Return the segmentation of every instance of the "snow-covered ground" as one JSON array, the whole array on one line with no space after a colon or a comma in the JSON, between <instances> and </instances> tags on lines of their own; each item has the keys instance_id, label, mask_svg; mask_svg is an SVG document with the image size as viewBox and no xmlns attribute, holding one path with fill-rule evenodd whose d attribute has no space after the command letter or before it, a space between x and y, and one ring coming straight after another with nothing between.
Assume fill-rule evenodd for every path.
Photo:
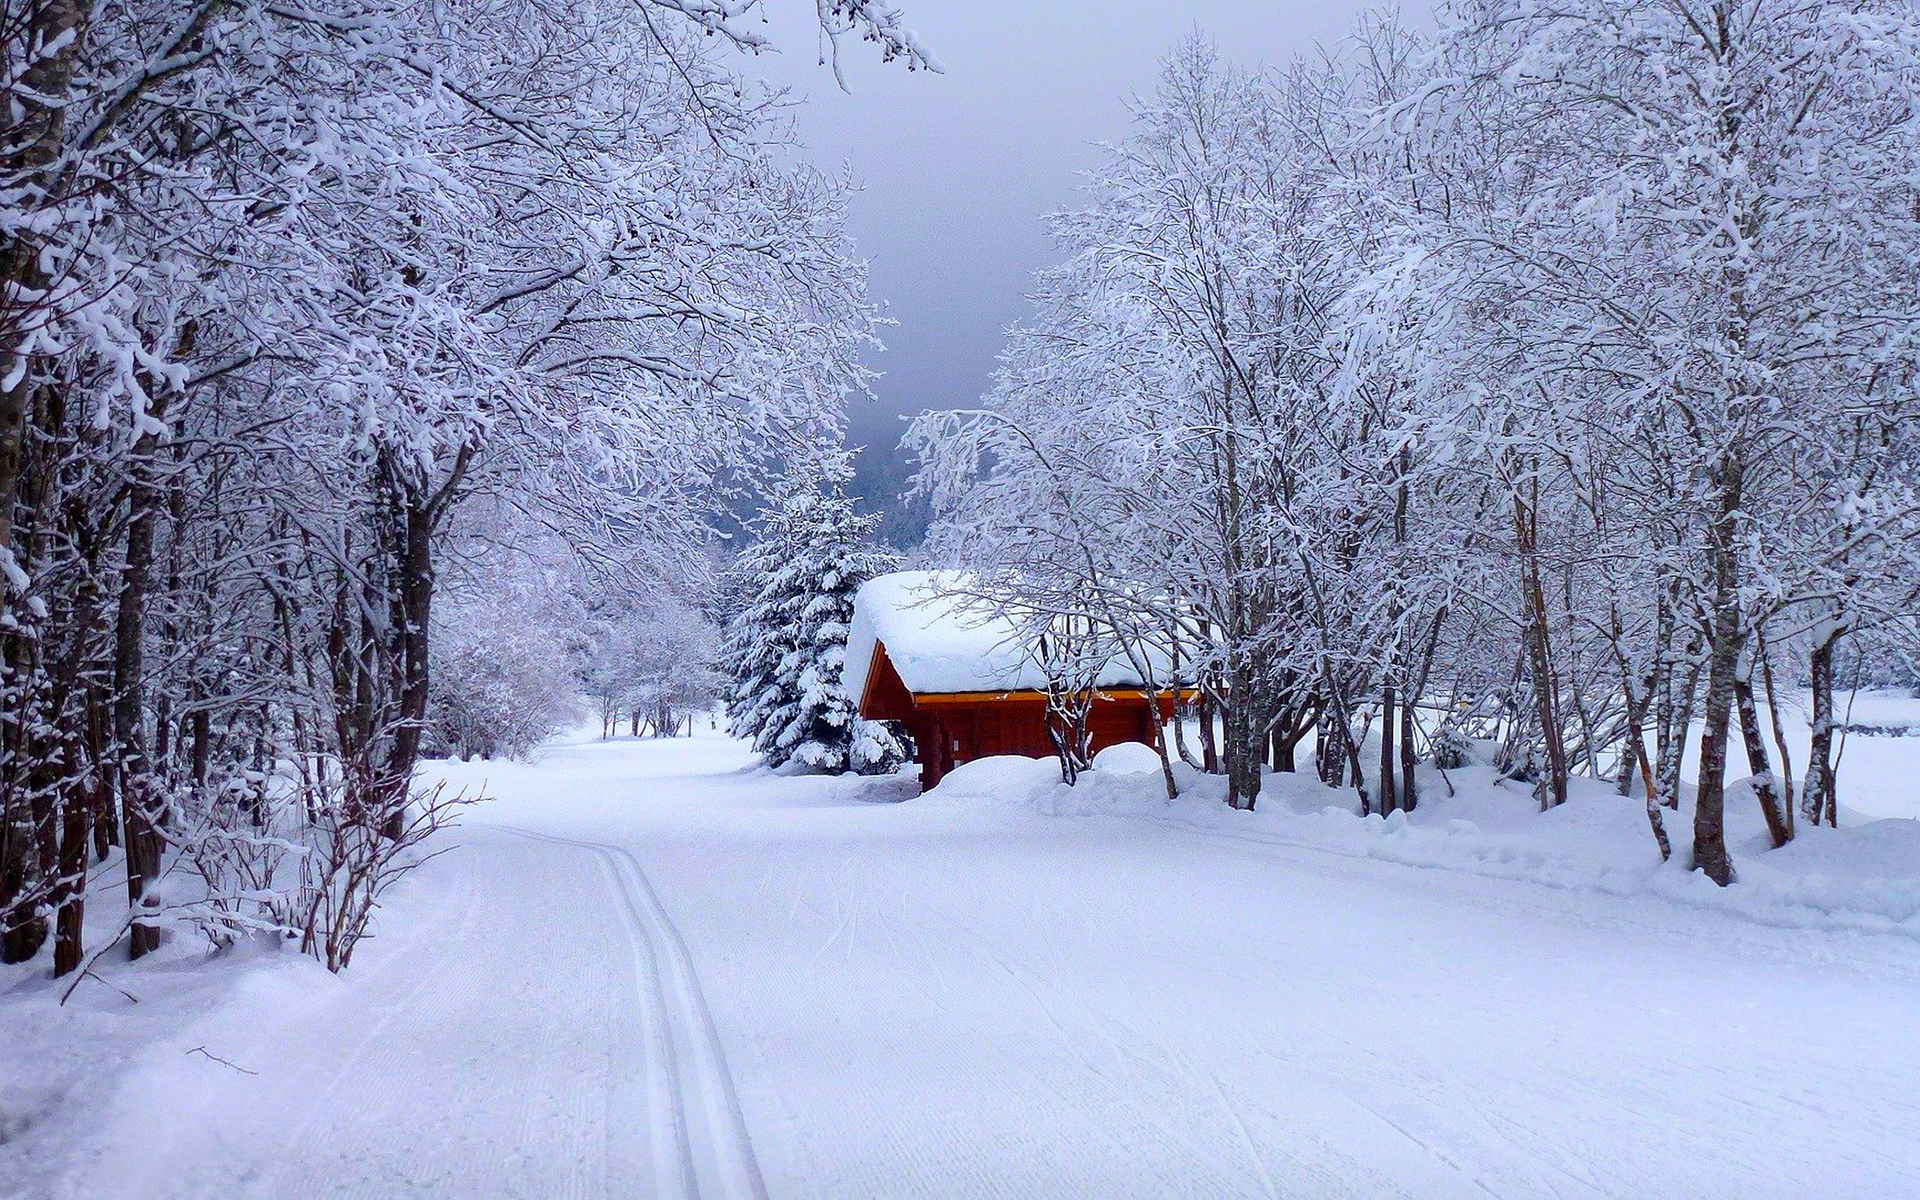
<instances>
[{"instance_id":1,"label":"snow-covered ground","mask_svg":"<svg viewBox=\"0 0 1920 1200\"><path fill-rule=\"evenodd\" d=\"M1321 812L1329 796L1297 780L1275 782L1257 814L1225 813L1205 790L1169 806L1117 753L1070 794L1043 763L996 759L963 768L935 793L909 801L911 781L771 777L740 744L709 734L673 742L562 743L531 764L443 764L438 771L499 798L472 811L450 851L405 884L344 978L274 954L188 967L180 953L108 975L143 1003L90 983L59 1011L46 980L0 974L0 1028L27 1030L24 1048L0 1047L0 1193L40 1196L1126 1196L1883 1196L1920 1194L1920 923L1904 905L1920 860L1910 821L1823 834L1780 856L1741 846L1742 883L1723 899L1654 858L1640 806L1589 791L1560 813L1532 817L1525 792L1456 772L1459 796L1392 823ZM141 1010L205 1012L182 1033Z\"/></svg>"},{"instance_id":2,"label":"snow-covered ground","mask_svg":"<svg viewBox=\"0 0 1920 1200\"><path fill-rule=\"evenodd\" d=\"M1835 735L1838 752L1843 824L1889 817L1920 818L1920 700L1904 691L1880 689L1837 693L1835 718L1838 725L1872 726L1886 732L1870 735L1842 730ZM1808 759L1810 697L1802 691L1782 696L1781 719L1793 757L1791 765L1796 781L1804 776ZM1745 759L1736 733L1729 755L1730 774L1745 774ZM1695 725L1685 772L1691 779L1698 754L1700 727ZM1769 710L1763 703L1759 710L1762 722L1770 728ZM1911 730L1911 736L1887 736L1895 730Z\"/></svg>"}]
</instances>

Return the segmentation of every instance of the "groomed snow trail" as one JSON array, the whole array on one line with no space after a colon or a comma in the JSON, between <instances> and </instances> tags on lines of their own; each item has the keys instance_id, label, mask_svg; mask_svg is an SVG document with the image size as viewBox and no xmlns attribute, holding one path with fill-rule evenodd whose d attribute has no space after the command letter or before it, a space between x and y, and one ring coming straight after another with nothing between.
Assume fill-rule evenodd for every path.
<instances>
[{"instance_id":1,"label":"groomed snow trail","mask_svg":"<svg viewBox=\"0 0 1920 1200\"><path fill-rule=\"evenodd\" d=\"M455 784L486 782L496 800L474 811L449 852L406 885L344 982L270 973L132 1076L93 1149L68 1176L69 1195L678 1197L1133 1196L1860 1197L1920 1194L1920 969L1911 939L1772 929L1647 898L1608 897L1347 858L1303 846L1123 817L1057 818L934 797L904 803L901 782L770 777L736 742L708 735L674 742L584 742L552 748L539 763L447 765ZM198 1044L235 1067L179 1053Z\"/></svg>"},{"instance_id":2,"label":"groomed snow trail","mask_svg":"<svg viewBox=\"0 0 1920 1200\"><path fill-rule=\"evenodd\" d=\"M456 846L411 881L342 984L321 980L318 999L289 993L289 980L253 980L264 996L245 997L185 1039L218 1048L184 1066L170 1043L132 1081L92 1166L75 1175L69 1194L90 1197L130 1187L151 1196L626 1196L763 1198L766 1194L721 1047L686 943L634 855L622 846L477 820L455 834Z\"/></svg>"},{"instance_id":3,"label":"groomed snow trail","mask_svg":"<svg viewBox=\"0 0 1920 1200\"><path fill-rule=\"evenodd\" d=\"M618 902L634 960L634 985L647 1025L648 1100L655 1195L766 1197L766 1193L706 1001L684 941L633 854L621 847L501 826L507 832L552 845L569 846L594 853Z\"/></svg>"}]
</instances>

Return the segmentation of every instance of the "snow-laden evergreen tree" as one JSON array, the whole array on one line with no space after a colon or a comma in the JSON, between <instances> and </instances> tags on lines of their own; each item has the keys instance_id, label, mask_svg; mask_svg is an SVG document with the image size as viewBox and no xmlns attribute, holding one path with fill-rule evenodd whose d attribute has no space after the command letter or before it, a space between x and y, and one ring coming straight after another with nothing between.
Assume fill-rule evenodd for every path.
<instances>
[{"instance_id":1,"label":"snow-laden evergreen tree","mask_svg":"<svg viewBox=\"0 0 1920 1200\"><path fill-rule=\"evenodd\" d=\"M749 600L730 625L726 649L727 668L733 680L726 709L735 735L749 737L771 767L794 763L814 771L877 774L895 770L907 757L900 737L886 725L862 720L842 686L845 650L855 594L862 582L892 567L891 557L871 545L875 520L858 514L838 486L828 492L798 489L778 498L758 519L757 541L739 563Z\"/></svg>"}]
</instances>

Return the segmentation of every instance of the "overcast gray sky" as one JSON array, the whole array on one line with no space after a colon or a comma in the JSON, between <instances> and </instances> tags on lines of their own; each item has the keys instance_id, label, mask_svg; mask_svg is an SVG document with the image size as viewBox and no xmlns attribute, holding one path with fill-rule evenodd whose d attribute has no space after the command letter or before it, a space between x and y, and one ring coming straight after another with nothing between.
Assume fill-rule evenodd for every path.
<instances>
[{"instance_id":1,"label":"overcast gray sky","mask_svg":"<svg viewBox=\"0 0 1920 1200\"><path fill-rule=\"evenodd\" d=\"M1365 4L1352 0L901 0L908 24L941 61L945 74L907 73L898 63L881 65L867 43L848 43L841 57L850 92L839 91L828 68L817 64L812 0L771 0L771 33L782 52L747 61L746 70L791 87L806 101L797 112L798 129L813 159L828 168L846 164L864 190L853 202L852 230L871 266L871 291L898 325L884 332L887 350L877 357L879 403L859 406L853 416L854 438L878 449L898 441L898 414L971 405L987 387L1008 325L1024 316L1031 272L1053 260L1041 217L1076 203L1077 174L1097 161L1096 142L1120 138L1128 126L1127 97L1152 89L1159 58L1190 30L1204 31L1238 62L1280 62L1344 34Z\"/></svg>"}]
</instances>

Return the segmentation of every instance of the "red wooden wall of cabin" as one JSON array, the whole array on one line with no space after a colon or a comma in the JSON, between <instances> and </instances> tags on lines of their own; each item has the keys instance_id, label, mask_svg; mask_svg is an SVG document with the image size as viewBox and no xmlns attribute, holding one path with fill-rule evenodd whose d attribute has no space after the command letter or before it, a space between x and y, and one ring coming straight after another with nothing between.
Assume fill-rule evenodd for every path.
<instances>
[{"instance_id":1,"label":"red wooden wall of cabin","mask_svg":"<svg viewBox=\"0 0 1920 1200\"><path fill-rule=\"evenodd\" d=\"M957 764L981 758L1007 754L1046 758L1055 752L1046 730L1044 701L1036 696L921 703L908 724L918 746L922 789L931 788ZM1125 697L1097 700L1088 715L1089 740L1094 753L1120 742L1137 741L1151 744L1154 736L1153 708L1144 697ZM1161 706L1170 710L1170 700Z\"/></svg>"}]
</instances>

